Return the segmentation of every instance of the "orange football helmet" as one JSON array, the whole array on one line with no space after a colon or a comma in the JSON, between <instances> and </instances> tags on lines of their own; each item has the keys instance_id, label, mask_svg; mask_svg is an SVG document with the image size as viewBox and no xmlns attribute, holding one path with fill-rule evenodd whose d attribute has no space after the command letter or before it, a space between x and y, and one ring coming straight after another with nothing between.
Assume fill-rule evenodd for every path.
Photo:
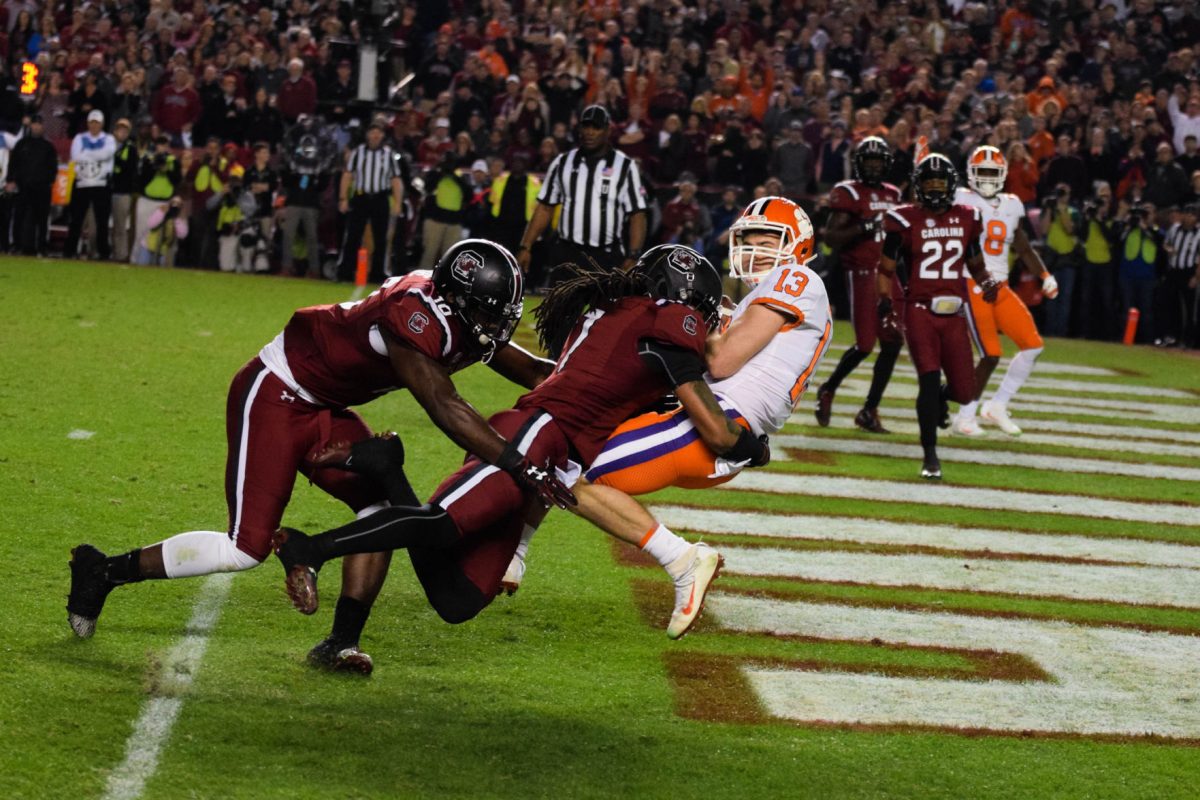
<instances>
[{"instance_id":1,"label":"orange football helmet","mask_svg":"<svg viewBox=\"0 0 1200 800\"><path fill-rule=\"evenodd\" d=\"M1008 166L1005 158L998 148L986 145L975 148L968 160L967 170L969 186L983 197L990 198L1003 190L1008 172Z\"/></svg>"},{"instance_id":2,"label":"orange football helmet","mask_svg":"<svg viewBox=\"0 0 1200 800\"><path fill-rule=\"evenodd\" d=\"M772 196L758 199L750 203L730 228L729 244L730 274L752 285L756 284L782 263L791 261L800 264L808 262L815 254L815 237L812 223L805 211L797 203L785 198ZM769 246L747 244L746 236L755 233L770 233L779 235L779 243Z\"/></svg>"}]
</instances>

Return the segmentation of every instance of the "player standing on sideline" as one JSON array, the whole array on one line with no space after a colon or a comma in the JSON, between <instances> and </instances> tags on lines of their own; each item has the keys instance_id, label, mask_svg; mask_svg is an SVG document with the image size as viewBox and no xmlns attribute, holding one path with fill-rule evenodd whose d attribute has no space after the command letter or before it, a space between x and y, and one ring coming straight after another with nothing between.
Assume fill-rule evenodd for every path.
<instances>
[{"instance_id":1,"label":"player standing on sideline","mask_svg":"<svg viewBox=\"0 0 1200 800\"><path fill-rule=\"evenodd\" d=\"M806 266L815 249L812 224L804 210L786 198L768 197L753 201L730 228L730 273L752 288L733 312L727 328L706 340L707 382L725 414L756 435L773 434L784 426L831 341L832 323L827 295L821 278ZM573 488L580 505L573 511L615 537L646 551L668 572L676 587L675 606L666 632L672 640L683 636L699 616L708 589L719 568L720 554L706 543L691 544L661 524L633 497L673 486L692 489L711 488L733 479L745 465L722 458L709 448L685 408L666 413L643 413L615 429L582 481ZM524 560L532 530L528 528L502 584L512 594L524 576Z\"/></svg>"},{"instance_id":2,"label":"player standing on sideline","mask_svg":"<svg viewBox=\"0 0 1200 800\"><path fill-rule=\"evenodd\" d=\"M525 474L528 466L456 391L450 374L481 360L516 383L533 388L554 366L508 343L521 315L523 279L513 256L505 248L485 240L465 240L450 249L433 270L392 279L363 301L298 309L282 332L236 375L229 391L226 416L228 445L225 485L229 514L229 532L192 531L110 558L88 543L72 549L68 618L77 636L91 637L106 598L114 587L147 579L181 578L253 568L270 554L270 537L278 527L298 472L362 516L383 507L394 488L339 470L315 470L314 455L332 441L360 441L372 433L350 406L362 404L393 390L407 388L434 421L455 443L510 475L521 486L555 481L551 476ZM386 573L386 559L373 570L370 557L344 566L343 602L339 602L334 625L360 630ZM341 649L357 647L356 636ZM402 451L391 450L392 457L402 461Z\"/></svg>"},{"instance_id":3,"label":"player standing on sideline","mask_svg":"<svg viewBox=\"0 0 1200 800\"><path fill-rule=\"evenodd\" d=\"M940 481L942 474L936 448L938 427L949 427L947 397L962 404L975 398L971 351L964 311L967 301L966 272L976 279L984 302L993 303L1000 285L985 271L980 247L981 219L978 209L952 203L958 176L953 164L943 156L935 153L918 162L913 174L913 190L917 203L905 204L888 212L884 221L885 235L879 273L879 314L882 327L899 327L898 310L891 299L893 276L903 285L903 328L920 384L916 406L924 457L920 477ZM949 386L940 385L943 370Z\"/></svg>"},{"instance_id":4,"label":"player standing on sideline","mask_svg":"<svg viewBox=\"0 0 1200 800\"><path fill-rule=\"evenodd\" d=\"M952 429L954 433L975 437L983 433L975 418L981 397L1002 353L998 332L1002 333L1018 345L1019 351L1010 363L998 390L979 412L983 419L993 422L1005 433L1016 437L1021 431L1008 414L1007 405L1029 376L1043 348L1043 341L1026 306L1008 284L1011 248L1030 270L1041 277L1043 293L1050 299L1058 294L1057 282L1030 243L1024 205L1015 195L1002 192L1008 169L1005 158L996 147L982 146L975 149L967 161L968 187L957 188L955 203L974 207L980 212L983 226L981 247L986 271L1000 286L995 304L982 301L980 288L968 278L969 302L967 309L969 328L981 357L976 367L976 393L973 400L960 408Z\"/></svg>"},{"instance_id":5,"label":"player standing on sideline","mask_svg":"<svg viewBox=\"0 0 1200 800\"><path fill-rule=\"evenodd\" d=\"M569 477L580 468L568 456L577 457L585 467L596 459L613 429L633 413L673 390L711 448L730 462L763 465L770 459L766 440L728 419L703 379L706 329L716 320L721 292L720 276L709 261L684 245L663 245L646 252L629 272L570 267L571 277L551 291L538 311L538 333L547 351L560 354L552 375L510 409L493 416L490 422L510 439L510 448L538 467ZM390 508L313 538L285 528L272 541L285 570L287 591L297 609L312 614L317 606L316 571L327 561L350 554L406 548L432 607L449 623L471 620L499 594L503 576L522 537L523 527L537 525L544 510L531 508L528 495L507 475L474 457L444 481L426 506ZM566 491L547 498L564 508L576 499Z\"/></svg>"},{"instance_id":6,"label":"player standing on sideline","mask_svg":"<svg viewBox=\"0 0 1200 800\"><path fill-rule=\"evenodd\" d=\"M881 138L872 135L861 142L853 154L854 180L837 183L830 192L829 205L832 213L823 234L825 241L840 252L840 258L845 274L856 341L843 355L829 378L818 388L815 414L818 425L829 426L833 400L840 383L870 354L878 337L881 351L875 361L871 385L863 406L854 419L857 428L874 433L889 433L880 422L878 408L904 341L899 329L880 328L877 314L878 298L878 267L883 239L883 214L901 202L901 190L883 180L891 169L892 159L891 147Z\"/></svg>"}]
</instances>

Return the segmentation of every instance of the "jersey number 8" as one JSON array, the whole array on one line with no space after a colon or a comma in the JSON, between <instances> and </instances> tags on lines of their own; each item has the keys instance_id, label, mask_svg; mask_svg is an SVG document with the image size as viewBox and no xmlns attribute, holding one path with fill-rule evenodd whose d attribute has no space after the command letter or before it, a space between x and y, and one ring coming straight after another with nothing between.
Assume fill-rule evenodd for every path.
<instances>
[{"instance_id":1,"label":"jersey number 8","mask_svg":"<svg viewBox=\"0 0 1200 800\"><path fill-rule=\"evenodd\" d=\"M984 252L990 255L1003 255L1007 236L1007 227L1004 221L996 219L988 221L986 229L983 247Z\"/></svg>"}]
</instances>

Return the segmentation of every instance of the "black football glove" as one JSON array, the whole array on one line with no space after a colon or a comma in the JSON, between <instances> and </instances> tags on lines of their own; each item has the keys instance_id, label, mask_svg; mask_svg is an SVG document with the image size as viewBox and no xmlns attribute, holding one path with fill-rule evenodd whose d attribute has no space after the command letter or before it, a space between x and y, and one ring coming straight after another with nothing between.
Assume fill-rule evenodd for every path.
<instances>
[{"instance_id":1,"label":"black football glove","mask_svg":"<svg viewBox=\"0 0 1200 800\"><path fill-rule=\"evenodd\" d=\"M869 239L876 238L882 229L882 222L876 217L863 220L860 227L864 238Z\"/></svg>"},{"instance_id":2,"label":"black football glove","mask_svg":"<svg viewBox=\"0 0 1200 800\"><path fill-rule=\"evenodd\" d=\"M881 341L891 344L903 341L903 329L897 312L894 308L891 298L884 297L879 300L878 309L879 321L878 334Z\"/></svg>"},{"instance_id":3,"label":"black football glove","mask_svg":"<svg viewBox=\"0 0 1200 800\"><path fill-rule=\"evenodd\" d=\"M770 462L771 454L769 443L769 437L765 434L758 436L758 440L761 445L761 453L750 462L749 467L760 467L765 466Z\"/></svg>"},{"instance_id":4,"label":"black football glove","mask_svg":"<svg viewBox=\"0 0 1200 800\"><path fill-rule=\"evenodd\" d=\"M997 299L1000 283L993 278L989 276L979 284L984 301L990 303L994 303Z\"/></svg>"},{"instance_id":5,"label":"black football glove","mask_svg":"<svg viewBox=\"0 0 1200 800\"><path fill-rule=\"evenodd\" d=\"M557 477L553 467L548 465L540 467L530 461L518 450L513 442L509 442L506 446L495 466L509 474L522 490L535 493L542 504L548 508L552 505L565 509L579 505L574 493Z\"/></svg>"}]
</instances>

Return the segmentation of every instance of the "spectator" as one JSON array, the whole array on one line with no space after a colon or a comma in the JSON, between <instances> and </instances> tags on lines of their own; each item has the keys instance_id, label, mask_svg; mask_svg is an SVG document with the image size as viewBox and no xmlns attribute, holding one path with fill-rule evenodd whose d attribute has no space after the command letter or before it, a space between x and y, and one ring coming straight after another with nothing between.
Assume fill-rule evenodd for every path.
<instances>
[{"instance_id":1,"label":"spectator","mask_svg":"<svg viewBox=\"0 0 1200 800\"><path fill-rule=\"evenodd\" d=\"M1019 142L1014 142L1008 147L1007 158L1009 168L1005 186L1005 191L1015 194L1025 205L1027 209L1034 207L1037 202L1037 187L1040 177L1040 173L1037 165L1024 145Z\"/></svg>"},{"instance_id":2,"label":"spectator","mask_svg":"<svg viewBox=\"0 0 1200 800\"><path fill-rule=\"evenodd\" d=\"M254 92L252 102L243 114L244 128L246 132L251 133L259 140L267 143L273 148L277 147L282 141L284 132L284 124L283 117L272 103L266 89L260 86Z\"/></svg>"},{"instance_id":3,"label":"spectator","mask_svg":"<svg viewBox=\"0 0 1200 800\"><path fill-rule=\"evenodd\" d=\"M206 209L215 216L219 269L224 272L264 272L268 269L265 255L258 246L259 235L252 219L257 210L257 203L252 193L244 185L244 170L240 165L234 164L221 188L212 194L206 202Z\"/></svg>"},{"instance_id":4,"label":"spectator","mask_svg":"<svg viewBox=\"0 0 1200 800\"><path fill-rule=\"evenodd\" d=\"M712 227L709 240L705 247L705 252L715 264L719 264L727 258L728 236L728 230L742 211L742 207L739 201L741 190L736 186L728 186L722 191L720 201L708 212Z\"/></svg>"},{"instance_id":5,"label":"spectator","mask_svg":"<svg viewBox=\"0 0 1200 800\"><path fill-rule=\"evenodd\" d=\"M75 177L69 210L70 222L64 248L64 258L78 257L79 238L87 212L92 210L96 233L97 254L102 261L110 258L109 228L112 204L112 189L110 183L117 146L116 138L104 131L104 116L102 111L94 109L87 116L88 131L75 136L71 146L71 161L74 165Z\"/></svg>"},{"instance_id":6,"label":"spectator","mask_svg":"<svg viewBox=\"0 0 1200 800\"><path fill-rule=\"evenodd\" d=\"M1087 170L1084 161L1073 152L1074 147L1072 139L1065 134L1058 137L1055 155L1047 161L1042 172L1040 198L1043 199L1057 186L1065 183L1070 187L1072 197L1086 197L1090 189Z\"/></svg>"},{"instance_id":7,"label":"spectator","mask_svg":"<svg viewBox=\"0 0 1200 800\"><path fill-rule=\"evenodd\" d=\"M1161 237L1155 221L1156 209L1150 204L1131 207L1124 218L1119 252L1120 264L1118 273L1122 304L1125 309L1138 308L1140 315L1136 338L1138 342L1150 342L1153 338L1154 324L1154 292L1157 281L1157 269L1161 243Z\"/></svg>"},{"instance_id":8,"label":"spectator","mask_svg":"<svg viewBox=\"0 0 1200 800\"><path fill-rule=\"evenodd\" d=\"M109 103L108 98L100 88L100 74L95 70L88 70L84 77L82 85L71 94L69 99L70 111L69 134L74 135L87 130L87 121L93 111L99 111L106 118L109 112Z\"/></svg>"},{"instance_id":9,"label":"spectator","mask_svg":"<svg viewBox=\"0 0 1200 800\"><path fill-rule=\"evenodd\" d=\"M1200 169L1200 150L1198 150L1198 143L1197 136L1190 134L1184 137L1184 150L1176 156L1176 161L1188 177L1190 181L1195 172Z\"/></svg>"},{"instance_id":10,"label":"spectator","mask_svg":"<svg viewBox=\"0 0 1200 800\"><path fill-rule=\"evenodd\" d=\"M201 115L201 102L198 94L191 84L191 76L186 68L179 66L174 69L172 83L164 87L155 95L151 110L153 120L161 129L178 142L185 129L195 124ZM170 198L156 198L162 200Z\"/></svg>"},{"instance_id":11,"label":"spectator","mask_svg":"<svg viewBox=\"0 0 1200 800\"><path fill-rule=\"evenodd\" d=\"M245 100L237 95L237 77L230 72L220 77L218 90L205 99L203 109L204 129L209 137L215 137L221 141L243 143L246 137L246 129L243 114L246 107Z\"/></svg>"},{"instance_id":12,"label":"spectator","mask_svg":"<svg viewBox=\"0 0 1200 800\"><path fill-rule=\"evenodd\" d=\"M287 65L287 78L279 88L276 105L285 121L289 123L295 122L301 114L314 114L317 106L317 88L315 82L306 74L304 61L294 57Z\"/></svg>"},{"instance_id":13,"label":"spectator","mask_svg":"<svg viewBox=\"0 0 1200 800\"><path fill-rule=\"evenodd\" d=\"M319 106L326 112L327 119L340 126L344 126L349 122L351 105L358 97L357 87L353 82L353 67L351 61L342 58L338 63L333 77L321 87Z\"/></svg>"},{"instance_id":14,"label":"spectator","mask_svg":"<svg viewBox=\"0 0 1200 800\"><path fill-rule=\"evenodd\" d=\"M113 134L117 148L114 156L111 182L112 198L113 238L112 246L114 261L129 262L131 251L131 224L133 216L133 206L138 190L138 169L140 160L136 144L131 137L131 127L129 119L121 118L114 123Z\"/></svg>"},{"instance_id":15,"label":"spectator","mask_svg":"<svg viewBox=\"0 0 1200 800\"><path fill-rule=\"evenodd\" d=\"M169 202L158 205L149 215L146 222L146 230L134 251L133 263L140 265L151 265L173 267L178 242L188 237L188 225L186 217L182 213L182 199L174 196Z\"/></svg>"},{"instance_id":16,"label":"spectator","mask_svg":"<svg viewBox=\"0 0 1200 800\"><path fill-rule=\"evenodd\" d=\"M697 187L695 178L689 173L685 173L680 176L678 194L664 206L660 231L660 243L679 243L693 246L696 237L702 240L711 232L712 224L707 208L701 205L696 196ZM684 228L690 226L688 235L684 237Z\"/></svg>"},{"instance_id":17,"label":"spectator","mask_svg":"<svg viewBox=\"0 0 1200 800\"><path fill-rule=\"evenodd\" d=\"M1185 149L1184 144L1185 138L1189 135L1200 137L1200 95L1193 89L1190 96L1180 83L1171 94L1167 102L1167 109L1174 133L1173 144L1175 150L1181 152Z\"/></svg>"},{"instance_id":18,"label":"spectator","mask_svg":"<svg viewBox=\"0 0 1200 800\"><path fill-rule=\"evenodd\" d=\"M819 156L816 161L816 172L815 177L818 183L818 188L822 193L827 192L836 184L847 178L849 171L850 142L846 135L846 124L840 120L834 120L829 127L829 136L821 145Z\"/></svg>"},{"instance_id":19,"label":"spectator","mask_svg":"<svg viewBox=\"0 0 1200 800\"><path fill-rule=\"evenodd\" d=\"M783 185L786 196L796 198L811 191L814 187L814 163L813 152L802 136L803 126L799 121L793 121L789 126L786 139L772 153L770 163L770 174L779 178ZM766 179L767 175L763 175L744 185L748 190ZM844 132L844 126L838 129Z\"/></svg>"},{"instance_id":20,"label":"spectator","mask_svg":"<svg viewBox=\"0 0 1200 800\"><path fill-rule=\"evenodd\" d=\"M454 143L449 136L450 123L448 118L438 116L432 123L430 135L423 140L417 150L417 165L428 168L439 164L445 155L453 149Z\"/></svg>"},{"instance_id":21,"label":"spectator","mask_svg":"<svg viewBox=\"0 0 1200 800\"><path fill-rule=\"evenodd\" d=\"M1071 203L1071 186L1066 183L1059 183L1043 205L1040 220L1047 248L1044 260L1047 268L1057 279L1059 286L1059 296L1046 301L1047 311L1047 334L1054 336L1065 336L1069 334L1076 276L1081 265L1081 247L1080 236L1085 233L1081 214Z\"/></svg>"},{"instance_id":22,"label":"spectator","mask_svg":"<svg viewBox=\"0 0 1200 800\"><path fill-rule=\"evenodd\" d=\"M48 228L52 189L58 172L58 157L54 145L44 137L44 126L40 114L31 116L27 133L14 144L9 163L8 180L18 194L14 228L14 239L20 243L21 251L27 255L46 256L48 248Z\"/></svg>"},{"instance_id":23,"label":"spectator","mask_svg":"<svg viewBox=\"0 0 1200 800\"><path fill-rule=\"evenodd\" d=\"M1142 196L1144 201L1151 203L1157 208L1166 209L1179 206L1187 202L1191 193L1189 177L1175 160L1171 145L1164 141L1157 144L1155 161L1146 174L1146 185Z\"/></svg>"}]
</instances>

